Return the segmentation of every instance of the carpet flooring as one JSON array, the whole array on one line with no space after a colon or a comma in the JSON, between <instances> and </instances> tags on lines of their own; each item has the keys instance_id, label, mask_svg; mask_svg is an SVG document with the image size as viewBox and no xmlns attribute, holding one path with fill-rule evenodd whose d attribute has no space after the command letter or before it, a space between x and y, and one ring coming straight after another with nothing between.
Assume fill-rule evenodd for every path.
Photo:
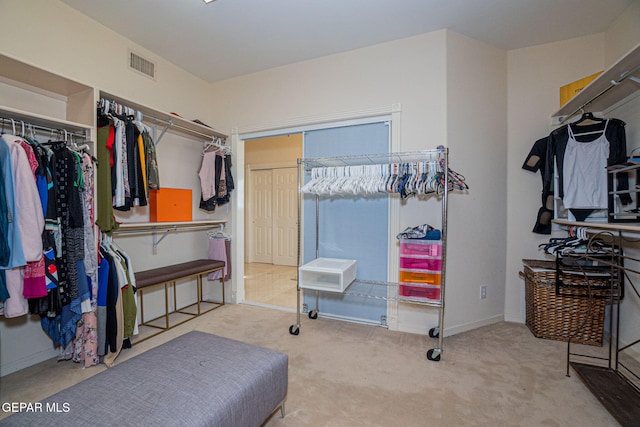
<instances>
[{"instance_id":1,"label":"carpet flooring","mask_svg":"<svg viewBox=\"0 0 640 427\"><path fill-rule=\"evenodd\" d=\"M427 360L425 352L436 344L436 340L420 335L391 331L381 327L321 318L314 320L303 317L300 336L290 335L288 329L296 321L293 313L247 305L226 305L123 351L116 361L125 360L191 330L199 330L281 351L289 355L289 384L285 419L276 412L265 426L561 426L602 427L619 425L575 374L566 377L566 343L535 338L524 324L502 322L445 338L442 359L439 363ZM105 369L104 365L84 369L73 361L58 362L54 359L0 378L0 402L35 402ZM0 411L0 425L7 414Z\"/></svg>"}]
</instances>

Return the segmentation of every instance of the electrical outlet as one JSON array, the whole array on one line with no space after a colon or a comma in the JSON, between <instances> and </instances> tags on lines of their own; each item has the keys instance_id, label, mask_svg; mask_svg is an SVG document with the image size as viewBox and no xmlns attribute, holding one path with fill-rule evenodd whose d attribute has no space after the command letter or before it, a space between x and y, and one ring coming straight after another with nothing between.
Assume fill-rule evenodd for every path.
<instances>
[{"instance_id":1,"label":"electrical outlet","mask_svg":"<svg viewBox=\"0 0 640 427\"><path fill-rule=\"evenodd\" d=\"M481 285L480 288L480 299L486 299L487 295L487 286L485 285Z\"/></svg>"}]
</instances>

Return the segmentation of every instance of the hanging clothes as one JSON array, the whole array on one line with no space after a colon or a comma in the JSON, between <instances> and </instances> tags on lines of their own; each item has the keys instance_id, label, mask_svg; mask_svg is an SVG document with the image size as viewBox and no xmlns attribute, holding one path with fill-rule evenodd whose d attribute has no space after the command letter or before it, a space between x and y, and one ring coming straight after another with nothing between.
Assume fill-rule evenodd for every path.
<instances>
[{"instance_id":1,"label":"hanging clothes","mask_svg":"<svg viewBox=\"0 0 640 427\"><path fill-rule=\"evenodd\" d=\"M155 144L147 128L145 127L142 132L142 136L145 155L145 162L147 183L146 190L160 189L159 169L158 166L156 149Z\"/></svg>"},{"instance_id":2,"label":"hanging clothes","mask_svg":"<svg viewBox=\"0 0 640 427\"><path fill-rule=\"evenodd\" d=\"M94 229L95 218L94 213L94 162L88 154L84 153L82 160L82 167L84 186L83 196L84 242L84 250L85 254L83 265L87 279L89 299L82 302L82 316L77 325L72 356L74 362L83 363L87 367L99 364L97 326L98 263L97 248L95 244Z\"/></svg>"},{"instance_id":3,"label":"hanging clothes","mask_svg":"<svg viewBox=\"0 0 640 427\"><path fill-rule=\"evenodd\" d=\"M0 143L7 146L11 164L10 174L12 174L14 211L12 219L16 224L23 256L25 262L5 270L5 288L8 295L2 308L2 314L6 317L18 317L27 314L29 309L27 300L24 295L24 281L28 263L36 263L30 266L29 275L30 284L37 282L38 271L44 272L39 263L42 259L42 233L44 229L44 217L32 163L23 143L27 143L21 138L15 135L3 134ZM9 246L12 253L20 254L20 249L14 246ZM3 160L3 168L7 165ZM3 154L7 155L6 149Z\"/></svg>"},{"instance_id":4,"label":"hanging clothes","mask_svg":"<svg viewBox=\"0 0 640 427\"><path fill-rule=\"evenodd\" d=\"M4 174L0 173L0 266L6 266L8 263L10 258L9 235L9 208L7 202ZM4 269L0 269L0 303L3 307L5 301L9 296L6 286L6 277ZM4 145L1 141L0 145Z\"/></svg>"},{"instance_id":5,"label":"hanging clothes","mask_svg":"<svg viewBox=\"0 0 640 427\"><path fill-rule=\"evenodd\" d=\"M568 136L563 165L563 187L564 197L563 202L565 207L571 209L577 208L582 209L606 209L608 199L606 166L609 153L609 142L605 136L608 120L603 131L598 137L588 142L578 142L574 135L573 126L568 126Z\"/></svg>"},{"instance_id":6,"label":"hanging clothes","mask_svg":"<svg viewBox=\"0 0 640 427\"><path fill-rule=\"evenodd\" d=\"M203 151L202 161L198 173L201 185L201 198L199 208L211 212L215 211L216 207L228 203L231 197L231 193L235 188L234 182L231 170L232 165L231 156L223 150Z\"/></svg>"},{"instance_id":7,"label":"hanging clothes","mask_svg":"<svg viewBox=\"0 0 640 427\"><path fill-rule=\"evenodd\" d=\"M217 280L224 279L225 281L231 279L231 239L222 233L218 232L219 233L210 233L209 238L208 259L215 260L224 261L225 263L223 270L219 270L208 274L208 280Z\"/></svg>"},{"instance_id":8,"label":"hanging clothes","mask_svg":"<svg viewBox=\"0 0 640 427\"><path fill-rule=\"evenodd\" d=\"M96 151L97 163L96 171L97 189L97 213L95 222L99 227L102 232L109 233L118 229L118 224L113 213L113 193L112 168L116 161L114 154L113 147L115 139L115 127L111 125L105 117L99 120L99 125L97 131Z\"/></svg>"},{"instance_id":9,"label":"hanging clothes","mask_svg":"<svg viewBox=\"0 0 640 427\"><path fill-rule=\"evenodd\" d=\"M606 161L591 172L606 175L605 167L625 163L627 159L625 124L622 120L612 118L590 124L575 124L565 125L553 131L547 136L536 141L527 156L522 168L533 172L540 171L542 179L542 206L539 210L532 232L540 234L551 234L551 220L554 214L553 198L557 197L564 200L565 196L565 155L570 138L570 133L574 136L573 141L577 143L588 143L603 137L609 143ZM582 220L591 213L592 209L573 208L572 212L577 220ZM628 177L624 174L619 174L618 189L624 190L629 188ZM554 166L557 166L558 178L558 194L554 194ZM623 204L631 203L631 197L627 194L621 194L620 199ZM575 154L575 150L569 150L570 157Z\"/></svg>"}]
</instances>

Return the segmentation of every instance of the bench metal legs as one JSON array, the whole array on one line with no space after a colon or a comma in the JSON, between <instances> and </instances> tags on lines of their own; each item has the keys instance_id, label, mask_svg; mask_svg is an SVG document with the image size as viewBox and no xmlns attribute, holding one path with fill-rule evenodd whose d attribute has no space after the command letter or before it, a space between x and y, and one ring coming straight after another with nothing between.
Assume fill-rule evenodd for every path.
<instances>
[{"instance_id":1,"label":"bench metal legs","mask_svg":"<svg viewBox=\"0 0 640 427\"><path fill-rule=\"evenodd\" d=\"M221 268L190 276L186 276L182 279L196 278L197 298L196 302L181 308L177 308L177 298L176 281L171 281L148 286L137 290L139 296L140 320L140 325L152 327L161 330L156 333L141 339L136 339L133 344L139 343L166 330L170 329L183 323L217 308L225 304L225 285L224 278L220 279L222 297L221 301L215 301L203 300L203 283L202 276L221 269ZM144 289L154 286L164 285L164 302L165 307L164 314L148 321L145 320L144 311ZM170 314L180 313L190 316L190 317L173 325L170 324ZM169 287L172 286L174 310L170 311L169 304ZM185 311L186 308L195 305L198 307L196 313ZM216 305L206 310L203 310L202 303L204 302ZM151 323L158 320L164 316L164 326Z\"/></svg>"}]
</instances>

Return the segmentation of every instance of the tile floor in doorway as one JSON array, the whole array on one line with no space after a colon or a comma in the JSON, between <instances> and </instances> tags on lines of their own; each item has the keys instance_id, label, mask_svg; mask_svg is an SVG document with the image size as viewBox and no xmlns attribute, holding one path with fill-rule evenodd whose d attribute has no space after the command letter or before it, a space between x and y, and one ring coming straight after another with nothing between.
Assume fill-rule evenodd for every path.
<instances>
[{"instance_id":1,"label":"tile floor in doorway","mask_svg":"<svg viewBox=\"0 0 640 427\"><path fill-rule=\"evenodd\" d=\"M245 263L245 301L248 302L262 304L295 310L297 298L296 291L296 266L286 266L258 263Z\"/></svg>"}]
</instances>

